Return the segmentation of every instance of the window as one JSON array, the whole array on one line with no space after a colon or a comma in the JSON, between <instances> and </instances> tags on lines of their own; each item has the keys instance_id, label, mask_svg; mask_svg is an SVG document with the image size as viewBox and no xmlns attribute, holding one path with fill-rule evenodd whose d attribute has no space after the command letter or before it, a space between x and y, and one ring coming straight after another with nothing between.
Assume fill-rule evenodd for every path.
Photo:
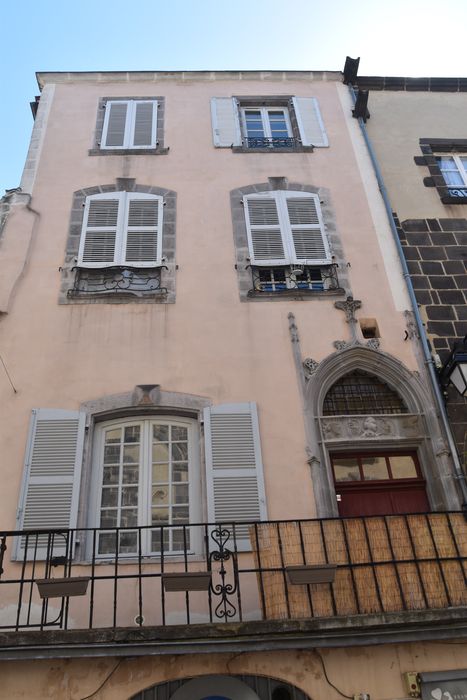
<instances>
[{"instance_id":1,"label":"window","mask_svg":"<svg viewBox=\"0 0 467 700\"><path fill-rule=\"evenodd\" d=\"M286 108L255 107L241 110L243 130L247 148L276 148L293 147L294 141L288 111Z\"/></svg>"},{"instance_id":2,"label":"window","mask_svg":"<svg viewBox=\"0 0 467 700\"><path fill-rule=\"evenodd\" d=\"M115 101L111 100L106 103L101 145L103 149L144 149L156 147L157 113L158 104L156 100L121 100Z\"/></svg>"},{"instance_id":3,"label":"window","mask_svg":"<svg viewBox=\"0 0 467 700\"><path fill-rule=\"evenodd\" d=\"M449 196L458 197L467 197L467 156L463 155L444 155L435 157L441 173L448 188L448 192Z\"/></svg>"},{"instance_id":4,"label":"window","mask_svg":"<svg viewBox=\"0 0 467 700\"><path fill-rule=\"evenodd\" d=\"M158 527L140 530L142 543L138 543L138 531L129 529L119 532L118 550L120 554L136 554L140 546L143 554L159 553L163 545L164 552L178 552L191 549L190 530L174 527L161 530L160 526L186 524L199 521L200 513L194 511L199 502L199 471L197 463L197 452L196 427L194 422L158 418L107 424L99 427L94 456L95 473L99 475L99 484L95 491L99 494L99 501L96 505L96 525L99 529L97 554L106 555L114 553L116 546L116 528L144 527L153 525Z\"/></svg>"},{"instance_id":5,"label":"window","mask_svg":"<svg viewBox=\"0 0 467 700\"><path fill-rule=\"evenodd\" d=\"M407 413L408 409L399 395L385 383L375 376L356 370L340 378L331 388L324 399L323 410L323 416L342 415L362 415L395 414Z\"/></svg>"},{"instance_id":6,"label":"window","mask_svg":"<svg viewBox=\"0 0 467 700\"><path fill-rule=\"evenodd\" d=\"M161 196L130 192L117 192L93 195L86 198L83 224L78 259L78 266L93 268L101 268L116 265L123 265L131 267L153 267L161 264L163 203Z\"/></svg>"},{"instance_id":7,"label":"window","mask_svg":"<svg viewBox=\"0 0 467 700\"><path fill-rule=\"evenodd\" d=\"M140 406L141 393L146 387L136 387L134 392L91 402L87 410L91 430L86 430L85 411L37 409L32 412L17 519L17 530L64 530L89 527L96 528L95 538L90 535L81 549L81 556L109 557L117 553L124 556L165 554L202 553L206 531L201 522L222 523L229 533L229 546L241 551L251 549L249 523L267 519L257 410L254 403L228 404L207 407L206 398L157 390L158 405L169 405L185 415L144 415L93 423L92 412L102 413L104 401L108 410L118 410L119 417L129 407ZM50 537L46 535L34 535L17 539L15 557L44 559L64 554L68 545L62 534ZM204 422L205 479L201 477L200 460L201 414ZM81 478L84 451L92 453L92 463L85 466L92 471ZM147 393L144 404L146 411L152 404L151 396ZM82 483L90 490L79 493ZM194 417L184 417L188 411Z\"/></svg>"},{"instance_id":8,"label":"window","mask_svg":"<svg viewBox=\"0 0 467 700\"><path fill-rule=\"evenodd\" d=\"M211 99L211 109L214 146L224 148L233 148L233 152L244 152L250 150L269 152L279 149L290 151L312 151L314 147L328 147L328 141L317 100L312 97L269 96L220 97Z\"/></svg>"}]
</instances>

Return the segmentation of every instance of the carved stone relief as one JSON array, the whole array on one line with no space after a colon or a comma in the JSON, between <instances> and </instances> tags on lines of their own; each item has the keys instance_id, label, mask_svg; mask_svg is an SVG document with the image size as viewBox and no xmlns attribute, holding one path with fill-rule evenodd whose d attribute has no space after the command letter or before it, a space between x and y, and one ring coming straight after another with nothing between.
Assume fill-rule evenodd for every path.
<instances>
[{"instance_id":1,"label":"carved stone relief","mask_svg":"<svg viewBox=\"0 0 467 700\"><path fill-rule=\"evenodd\" d=\"M324 442L334 442L350 440L397 439L411 438L415 437L419 438L423 437L420 416L416 415L404 415L390 416L371 415L367 416L328 416L320 419L321 426Z\"/></svg>"},{"instance_id":2,"label":"carved stone relief","mask_svg":"<svg viewBox=\"0 0 467 700\"><path fill-rule=\"evenodd\" d=\"M306 380L311 378L317 370L319 366L319 362L311 358L307 358L302 362Z\"/></svg>"}]
</instances>

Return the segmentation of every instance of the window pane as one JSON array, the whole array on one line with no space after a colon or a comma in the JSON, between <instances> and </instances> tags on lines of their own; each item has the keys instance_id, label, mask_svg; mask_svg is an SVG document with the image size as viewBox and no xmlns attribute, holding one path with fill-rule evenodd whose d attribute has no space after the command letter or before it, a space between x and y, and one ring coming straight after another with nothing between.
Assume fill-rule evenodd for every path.
<instances>
[{"instance_id":1,"label":"window pane","mask_svg":"<svg viewBox=\"0 0 467 700\"><path fill-rule=\"evenodd\" d=\"M169 518L169 508L152 508L152 525L163 525L168 524Z\"/></svg>"},{"instance_id":2,"label":"window pane","mask_svg":"<svg viewBox=\"0 0 467 700\"><path fill-rule=\"evenodd\" d=\"M176 528L177 529L172 530L172 549L177 550L184 551L185 547L188 549L190 548L190 532L189 528L185 528L185 530Z\"/></svg>"},{"instance_id":3,"label":"window pane","mask_svg":"<svg viewBox=\"0 0 467 700\"><path fill-rule=\"evenodd\" d=\"M152 466L152 476L153 484L163 482L163 483L168 482L169 478L169 464L157 464Z\"/></svg>"},{"instance_id":4,"label":"window pane","mask_svg":"<svg viewBox=\"0 0 467 700\"><path fill-rule=\"evenodd\" d=\"M138 484L139 478L139 465L124 465L123 467L122 484Z\"/></svg>"},{"instance_id":5,"label":"window pane","mask_svg":"<svg viewBox=\"0 0 467 700\"><path fill-rule=\"evenodd\" d=\"M106 509L102 510L101 509L100 528L112 528L118 526L118 511L115 509Z\"/></svg>"},{"instance_id":6,"label":"window pane","mask_svg":"<svg viewBox=\"0 0 467 700\"><path fill-rule=\"evenodd\" d=\"M125 428L125 440L124 438L125 443L132 443L140 441L140 426L129 426Z\"/></svg>"},{"instance_id":7,"label":"window pane","mask_svg":"<svg viewBox=\"0 0 467 700\"><path fill-rule=\"evenodd\" d=\"M106 445L104 449L104 464L119 464L120 458L120 445Z\"/></svg>"},{"instance_id":8,"label":"window pane","mask_svg":"<svg viewBox=\"0 0 467 700\"><path fill-rule=\"evenodd\" d=\"M132 527L138 525L138 512L136 508L129 508L127 509L122 509L121 513L120 524L121 527Z\"/></svg>"},{"instance_id":9,"label":"window pane","mask_svg":"<svg viewBox=\"0 0 467 700\"><path fill-rule=\"evenodd\" d=\"M396 479L411 478L415 478L418 476L414 460L411 456L390 456L390 464L393 478Z\"/></svg>"},{"instance_id":10,"label":"window pane","mask_svg":"<svg viewBox=\"0 0 467 700\"><path fill-rule=\"evenodd\" d=\"M173 486L173 502L176 504L188 504L188 484L181 484Z\"/></svg>"},{"instance_id":11,"label":"window pane","mask_svg":"<svg viewBox=\"0 0 467 700\"><path fill-rule=\"evenodd\" d=\"M127 464L130 463L139 463L139 445L125 445L123 451L123 462Z\"/></svg>"},{"instance_id":12,"label":"window pane","mask_svg":"<svg viewBox=\"0 0 467 700\"><path fill-rule=\"evenodd\" d=\"M115 552L116 542L116 538L115 534L111 533L100 533L99 537L98 550L98 554L111 554Z\"/></svg>"},{"instance_id":13,"label":"window pane","mask_svg":"<svg viewBox=\"0 0 467 700\"><path fill-rule=\"evenodd\" d=\"M119 427L118 429L114 429L112 430L106 431L105 436L105 442L107 443L120 442L121 438L121 430Z\"/></svg>"},{"instance_id":14,"label":"window pane","mask_svg":"<svg viewBox=\"0 0 467 700\"><path fill-rule=\"evenodd\" d=\"M165 425L153 425L153 436L154 440L159 441L168 441L169 437L169 426Z\"/></svg>"},{"instance_id":15,"label":"window pane","mask_svg":"<svg viewBox=\"0 0 467 700\"><path fill-rule=\"evenodd\" d=\"M389 475L385 457L362 457L362 464L363 474L365 480L374 480L389 479Z\"/></svg>"},{"instance_id":16,"label":"window pane","mask_svg":"<svg viewBox=\"0 0 467 700\"><path fill-rule=\"evenodd\" d=\"M172 470L173 474L173 482L184 482L188 481L188 463L178 463L174 465Z\"/></svg>"},{"instance_id":17,"label":"window pane","mask_svg":"<svg viewBox=\"0 0 467 700\"><path fill-rule=\"evenodd\" d=\"M175 461L186 461L188 458L188 447L187 443L173 443L172 446L172 459Z\"/></svg>"},{"instance_id":18,"label":"window pane","mask_svg":"<svg viewBox=\"0 0 467 700\"><path fill-rule=\"evenodd\" d=\"M159 552L161 549L161 530L156 530L151 533L151 547L152 551ZM168 530L164 530L163 534L164 550L169 550L169 534Z\"/></svg>"},{"instance_id":19,"label":"window pane","mask_svg":"<svg viewBox=\"0 0 467 700\"><path fill-rule=\"evenodd\" d=\"M173 507L172 512L172 522L188 522L189 515L189 511L188 507L183 507L179 506L177 507Z\"/></svg>"},{"instance_id":20,"label":"window pane","mask_svg":"<svg viewBox=\"0 0 467 700\"><path fill-rule=\"evenodd\" d=\"M115 466L104 466L103 477L103 485L114 484L118 484L119 476L119 465Z\"/></svg>"},{"instance_id":21,"label":"window pane","mask_svg":"<svg viewBox=\"0 0 467 700\"><path fill-rule=\"evenodd\" d=\"M152 505L162 505L169 504L169 486L164 487L158 486L152 493Z\"/></svg>"},{"instance_id":22,"label":"window pane","mask_svg":"<svg viewBox=\"0 0 467 700\"><path fill-rule=\"evenodd\" d=\"M168 445L163 443L157 443L153 445L152 452L152 456L153 462L167 462L169 458Z\"/></svg>"},{"instance_id":23,"label":"window pane","mask_svg":"<svg viewBox=\"0 0 467 700\"><path fill-rule=\"evenodd\" d=\"M357 458L334 458L333 461L334 472L336 481L356 481L360 480L360 475Z\"/></svg>"},{"instance_id":24,"label":"window pane","mask_svg":"<svg viewBox=\"0 0 467 700\"><path fill-rule=\"evenodd\" d=\"M188 432L186 428L178 426L172 426L172 440L175 441L186 441L187 439Z\"/></svg>"},{"instance_id":25,"label":"window pane","mask_svg":"<svg viewBox=\"0 0 467 700\"><path fill-rule=\"evenodd\" d=\"M138 502L138 487L129 486L122 488L121 499L121 506L137 506Z\"/></svg>"},{"instance_id":26,"label":"window pane","mask_svg":"<svg viewBox=\"0 0 467 700\"><path fill-rule=\"evenodd\" d=\"M132 553L137 551L137 532L120 532L120 545L119 549L120 553Z\"/></svg>"},{"instance_id":27,"label":"window pane","mask_svg":"<svg viewBox=\"0 0 467 700\"><path fill-rule=\"evenodd\" d=\"M102 489L101 507L109 506L118 506L118 487L106 487Z\"/></svg>"}]
</instances>

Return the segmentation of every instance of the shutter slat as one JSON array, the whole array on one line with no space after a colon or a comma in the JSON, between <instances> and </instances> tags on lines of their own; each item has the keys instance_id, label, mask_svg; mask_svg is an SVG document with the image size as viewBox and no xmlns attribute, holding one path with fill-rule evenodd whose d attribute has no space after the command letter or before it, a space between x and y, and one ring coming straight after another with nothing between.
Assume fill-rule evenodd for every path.
<instances>
[{"instance_id":1,"label":"shutter slat","mask_svg":"<svg viewBox=\"0 0 467 700\"><path fill-rule=\"evenodd\" d=\"M105 106L109 111L105 141L105 147L124 147L125 132L128 104L125 102L110 102Z\"/></svg>"},{"instance_id":2,"label":"shutter slat","mask_svg":"<svg viewBox=\"0 0 467 700\"><path fill-rule=\"evenodd\" d=\"M317 194L300 195L284 192L294 254L294 262L310 264L330 264L332 260L324 228L319 200Z\"/></svg>"},{"instance_id":3,"label":"shutter slat","mask_svg":"<svg viewBox=\"0 0 467 700\"><path fill-rule=\"evenodd\" d=\"M149 265L158 263L160 259L160 252L161 244L159 237L161 229L162 209L162 198L151 196L143 197L129 194L126 241L124 258L125 262L135 264L139 263Z\"/></svg>"},{"instance_id":4,"label":"shutter slat","mask_svg":"<svg viewBox=\"0 0 467 700\"><path fill-rule=\"evenodd\" d=\"M18 529L67 529L76 527L77 510L85 424L84 414L74 411L41 409L33 411L31 421L26 456L22 490L18 514ZM37 559L45 558L46 554L47 537L42 537L37 543ZM15 553L17 558L24 558L25 538L17 538ZM63 538L57 538L53 550L53 555L64 553ZM28 545L28 555L32 556L36 542L33 536Z\"/></svg>"},{"instance_id":5,"label":"shutter slat","mask_svg":"<svg viewBox=\"0 0 467 700\"><path fill-rule=\"evenodd\" d=\"M284 245L283 236L280 226L279 214L276 199L272 197L248 196L244 198L247 228L249 237L250 254L253 262L276 264L284 263L288 261Z\"/></svg>"},{"instance_id":6,"label":"shutter slat","mask_svg":"<svg viewBox=\"0 0 467 700\"><path fill-rule=\"evenodd\" d=\"M329 143L322 119L317 99L310 97L294 97L292 100L298 124L302 145L306 146L327 147Z\"/></svg>"},{"instance_id":7,"label":"shutter slat","mask_svg":"<svg viewBox=\"0 0 467 700\"><path fill-rule=\"evenodd\" d=\"M266 518L261 455L256 409L255 404L234 404L205 409L206 466L208 493L208 517L210 521L224 522L228 528L229 522L240 521L255 522ZM248 531L248 526L236 528L236 545L241 550L251 550Z\"/></svg>"},{"instance_id":8,"label":"shutter slat","mask_svg":"<svg viewBox=\"0 0 467 700\"><path fill-rule=\"evenodd\" d=\"M153 122L155 109L154 108L154 102L147 101L149 102L137 102L135 105L135 117L133 143L134 147L140 147L144 146L151 147L153 144Z\"/></svg>"}]
</instances>

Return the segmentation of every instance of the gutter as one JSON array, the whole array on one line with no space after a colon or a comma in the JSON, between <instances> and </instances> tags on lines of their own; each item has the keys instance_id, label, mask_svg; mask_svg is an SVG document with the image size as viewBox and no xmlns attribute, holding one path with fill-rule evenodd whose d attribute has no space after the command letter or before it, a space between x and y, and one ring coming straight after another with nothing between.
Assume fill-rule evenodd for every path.
<instances>
[{"instance_id":1,"label":"gutter","mask_svg":"<svg viewBox=\"0 0 467 700\"><path fill-rule=\"evenodd\" d=\"M463 501L462 509L467 518L467 482L459 458L456 444L453 437L443 397L438 382L436 370L426 336L417 301L405 257L393 217L393 211L374 149L366 129L363 117L358 117L358 122L372 163L374 171L383 200L388 220L396 247L410 299L420 339L426 366L427 366L433 391L454 464L455 476L461 489ZM354 105L356 100L354 87L349 83L349 91Z\"/></svg>"}]
</instances>

